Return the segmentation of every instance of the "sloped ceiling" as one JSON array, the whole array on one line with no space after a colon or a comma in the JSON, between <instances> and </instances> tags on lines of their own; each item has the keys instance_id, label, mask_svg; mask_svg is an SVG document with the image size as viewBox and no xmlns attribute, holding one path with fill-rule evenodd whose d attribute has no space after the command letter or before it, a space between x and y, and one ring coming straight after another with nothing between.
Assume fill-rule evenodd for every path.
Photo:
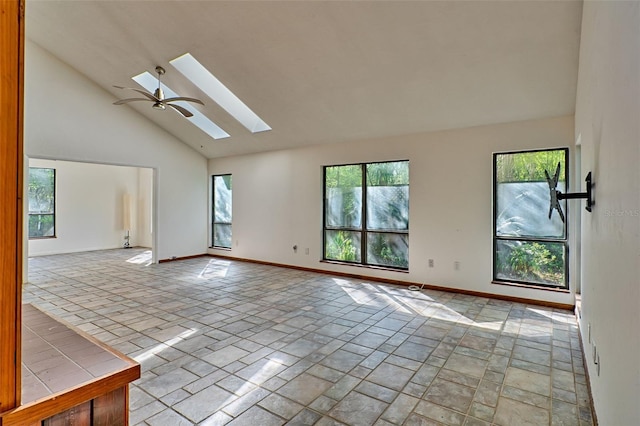
<instances>
[{"instance_id":1,"label":"sloped ceiling","mask_svg":"<svg viewBox=\"0 0 640 426\"><path fill-rule=\"evenodd\" d=\"M207 105L197 108L228 132L231 138L214 140L173 111L154 111L147 102L112 107L134 109L209 158L317 144L322 144L564 115L574 114L582 3L577 1L476 1L373 2L113 1L54 1L27 0L27 37L96 82L116 98L128 95L111 85L136 86L130 77L161 65L168 71L162 80L181 95L202 98ZM271 126L273 131L251 134L167 62L189 51Z\"/></svg>"}]
</instances>

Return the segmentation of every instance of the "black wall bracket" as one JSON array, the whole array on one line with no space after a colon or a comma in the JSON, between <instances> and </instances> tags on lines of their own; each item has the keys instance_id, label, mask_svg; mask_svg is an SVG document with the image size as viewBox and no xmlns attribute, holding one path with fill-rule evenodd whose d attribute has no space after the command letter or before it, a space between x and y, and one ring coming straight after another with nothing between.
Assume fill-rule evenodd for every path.
<instances>
[{"instance_id":1,"label":"black wall bracket","mask_svg":"<svg viewBox=\"0 0 640 426\"><path fill-rule=\"evenodd\" d=\"M586 204L585 209L590 212L592 211L592 207L595 203L593 199L593 195L592 188L593 186L591 173L590 171L587 175L585 180L586 184L586 191L577 193L566 193L564 194L557 190L557 199L561 200L564 199L586 199Z\"/></svg>"},{"instance_id":2,"label":"black wall bracket","mask_svg":"<svg viewBox=\"0 0 640 426\"><path fill-rule=\"evenodd\" d=\"M560 200L567 199L586 199L586 205L585 209L590 213L595 202L593 195L593 185L591 172L588 173L585 180L586 184L586 192L570 193L563 193L556 189L560 173L561 164L559 162L554 175L552 178L545 169L545 174L550 192L550 204L548 216L550 220L554 209L557 211L563 223L566 220L560 204Z\"/></svg>"}]
</instances>

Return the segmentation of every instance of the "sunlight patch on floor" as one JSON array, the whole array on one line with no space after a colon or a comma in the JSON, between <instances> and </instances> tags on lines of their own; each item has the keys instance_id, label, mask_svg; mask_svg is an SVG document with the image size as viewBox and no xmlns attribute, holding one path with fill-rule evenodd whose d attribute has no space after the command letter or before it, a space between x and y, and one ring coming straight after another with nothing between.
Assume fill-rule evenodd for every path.
<instances>
[{"instance_id":1,"label":"sunlight patch on floor","mask_svg":"<svg viewBox=\"0 0 640 426\"><path fill-rule=\"evenodd\" d=\"M151 358L155 355L173 346L183 340L184 340L198 331L199 330L193 328L184 331L173 338L157 345L154 347L140 354L133 359L140 363L142 363L147 360Z\"/></svg>"},{"instance_id":2,"label":"sunlight patch on floor","mask_svg":"<svg viewBox=\"0 0 640 426\"><path fill-rule=\"evenodd\" d=\"M211 259L198 275L198 278L204 279L219 278L225 278L227 275L229 267L231 263L230 261L225 261L217 259Z\"/></svg>"},{"instance_id":3,"label":"sunlight patch on floor","mask_svg":"<svg viewBox=\"0 0 640 426\"><path fill-rule=\"evenodd\" d=\"M423 292L411 292L407 297L396 293L400 291L382 286L376 286L367 283L356 286L348 280L334 278L333 281L340 286L345 293L356 303L379 308L386 306L392 306L399 312L409 314L416 314L425 317L458 323L488 330L499 331L505 325L505 320L475 321L441 303L435 302Z\"/></svg>"},{"instance_id":4,"label":"sunlight patch on floor","mask_svg":"<svg viewBox=\"0 0 640 426\"><path fill-rule=\"evenodd\" d=\"M128 263L139 264L143 264L147 266L151 265L152 261L152 250L148 250L128 259L127 260Z\"/></svg>"}]
</instances>

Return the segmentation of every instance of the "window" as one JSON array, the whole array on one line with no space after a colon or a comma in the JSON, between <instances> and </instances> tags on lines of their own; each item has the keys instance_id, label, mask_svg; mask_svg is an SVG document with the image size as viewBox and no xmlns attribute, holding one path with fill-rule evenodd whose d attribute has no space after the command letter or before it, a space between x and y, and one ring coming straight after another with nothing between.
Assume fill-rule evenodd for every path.
<instances>
[{"instance_id":1,"label":"window","mask_svg":"<svg viewBox=\"0 0 640 426\"><path fill-rule=\"evenodd\" d=\"M28 234L29 238L55 238L55 169L29 167L28 195Z\"/></svg>"},{"instance_id":2,"label":"window","mask_svg":"<svg viewBox=\"0 0 640 426\"><path fill-rule=\"evenodd\" d=\"M408 269L409 235L409 161L404 161L362 164L324 167L324 259L400 269Z\"/></svg>"},{"instance_id":3,"label":"window","mask_svg":"<svg viewBox=\"0 0 640 426\"><path fill-rule=\"evenodd\" d=\"M213 176L213 210L212 243L213 247L228 248L232 248L232 175L221 175Z\"/></svg>"},{"instance_id":4,"label":"window","mask_svg":"<svg viewBox=\"0 0 640 426\"><path fill-rule=\"evenodd\" d=\"M553 211L549 220L549 206L550 202L549 189L545 175L545 169L551 177L560 163L560 172L557 189L565 193L567 184L568 149L547 150L494 154L494 238L493 281L515 283L562 288L568 288L568 258L567 223L562 221L557 211ZM568 218L566 201L562 200L561 205L567 219Z\"/></svg>"}]
</instances>

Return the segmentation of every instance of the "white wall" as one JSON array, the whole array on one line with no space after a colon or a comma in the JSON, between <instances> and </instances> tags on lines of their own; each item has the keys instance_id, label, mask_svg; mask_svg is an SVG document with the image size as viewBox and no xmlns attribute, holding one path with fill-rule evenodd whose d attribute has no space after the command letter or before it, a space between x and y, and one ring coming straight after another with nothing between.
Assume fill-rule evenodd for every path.
<instances>
[{"instance_id":1,"label":"white wall","mask_svg":"<svg viewBox=\"0 0 640 426\"><path fill-rule=\"evenodd\" d=\"M25 123L24 130L25 154L29 157L154 168L156 173L154 198L157 226L155 257L162 259L201 254L207 251L207 198L208 190L207 163L204 157L130 108L112 106L115 98L85 77L32 42L27 41L25 71Z\"/></svg>"},{"instance_id":2,"label":"white wall","mask_svg":"<svg viewBox=\"0 0 640 426\"><path fill-rule=\"evenodd\" d=\"M597 417L601 425L637 425L640 421L640 176L639 170L640 158L640 2L584 2L576 117L576 138L582 143L582 173L592 171L595 182L595 204L593 213L582 213L582 309L581 328ZM591 355L594 342L600 357L600 371L599 376ZM590 323L592 342L588 342L588 327Z\"/></svg>"},{"instance_id":3,"label":"white wall","mask_svg":"<svg viewBox=\"0 0 640 426\"><path fill-rule=\"evenodd\" d=\"M291 265L438 285L488 293L573 304L575 295L545 290L535 290L492 284L492 153L500 151L573 146L573 117L551 119L489 126L467 129L364 141L209 160L209 174L233 173L233 248L229 251L210 249L209 253L214 253ZM410 159L410 268L408 273L377 270L318 262L322 257L322 166L326 165ZM426 267L429 258L435 259L435 268ZM461 270L454 271L454 261L461 261ZM292 249L293 245L300 247L296 254ZM311 254L304 255L307 247Z\"/></svg>"},{"instance_id":4,"label":"white wall","mask_svg":"<svg viewBox=\"0 0 640 426\"><path fill-rule=\"evenodd\" d=\"M33 256L116 248L122 247L124 242L123 211L123 194L130 194L134 202L132 206L132 214L134 218L130 242L132 246L143 245L140 241L150 241L149 229L136 226L145 206L136 201L140 199L139 190L139 174L146 170L148 175L153 170L128 167L48 160L30 159L29 166L56 169L56 238L33 239L28 242L28 255Z\"/></svg>"}]
</instances>

